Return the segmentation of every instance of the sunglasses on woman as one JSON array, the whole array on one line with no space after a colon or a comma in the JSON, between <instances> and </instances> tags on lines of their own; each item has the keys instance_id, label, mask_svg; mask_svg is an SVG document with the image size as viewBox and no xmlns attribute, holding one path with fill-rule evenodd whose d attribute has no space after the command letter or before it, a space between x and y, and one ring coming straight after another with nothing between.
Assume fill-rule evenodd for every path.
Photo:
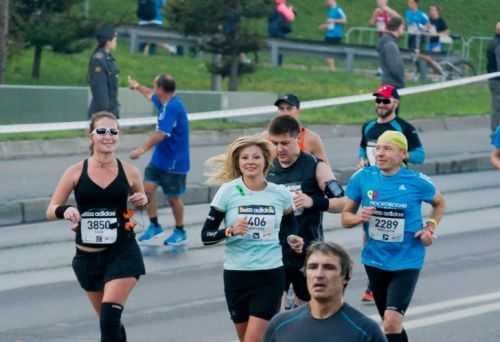
<instances>
[{"instance_id":1,"label":"sunglasses on woman","mask_svg":"<svg viewBox=\"0 0 500 342\"><path fill-rule=\"evenodd\" d=\"M117 128L96 128L91 132L99 135L103 135L108 134L114 136L118 135L119 131Z\"/></svg>"},{"instance_id":2,"label":"sunglasses on woman","mask_svg":"<svg viewBox=\"0 0 500 342\"><path fill-rule=\"evenodd\" d=\"M378 105L379 104L381 103L386 105L391 103L391 100L386 98L376 98L375 101Z\"/></svg>"}]
</instances>

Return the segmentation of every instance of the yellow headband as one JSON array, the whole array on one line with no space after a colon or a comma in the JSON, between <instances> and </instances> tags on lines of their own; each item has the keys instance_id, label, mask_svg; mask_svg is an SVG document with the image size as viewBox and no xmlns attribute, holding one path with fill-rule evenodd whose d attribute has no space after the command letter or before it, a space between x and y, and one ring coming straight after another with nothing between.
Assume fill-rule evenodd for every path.
<instances>
[{"instance_id":1,"label":"yellow headband","mask_svg":"<svg viewBox=\"0 0 500 342\"><path fill-rule=\"evenodd\" d=\"M395 131L386 131L378 138L377 143L387 143L392 144L400 148L401 150L408 151L408 143L406 137L401 132Z\"/></svg>"}]
</instances>

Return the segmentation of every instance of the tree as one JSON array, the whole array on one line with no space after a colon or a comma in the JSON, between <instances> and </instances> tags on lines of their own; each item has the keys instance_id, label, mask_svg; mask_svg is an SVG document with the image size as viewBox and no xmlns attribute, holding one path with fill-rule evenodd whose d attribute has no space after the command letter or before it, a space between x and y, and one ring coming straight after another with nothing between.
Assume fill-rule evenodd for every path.
<instances>
[{"instance_id":1,"label":"tree","mask_svg":"<svg viewBox=\"0 0 500 342\"><path fill-rule=\"evenodd\" d=\"M5 80L5 74L7 62L7 44L8 34L9 0L0 0L0 84L3 84Z\"/></svg>"},{"instance_id":2,"label":"tree","mask_svg":"<svg viewBox=\"0 0 500 342\"><path fill-rule=\"evenodd\" d=\"M207 64L209 72L229 78L228 89L232 91L238 88L239 76L244 73L255 71L255 64L242 63L240 55L258 51L262 45L262 37L258 36L256 24L257 19L266 17L270 12L271 1L265 0L169 0L167 4L167 18L174 29L188 35L195 35L200 37L199 49L211 53L215 56L220 56L220 58L215 58Z\"/></svg>"},{"instance_id":3,"label":"tree","mask_svg":"<svg viewBox=\"0 0 500 342\"><path fill-rule=\"evenodd\" d=\"M51 47L55 51L61 53L73 53L80 52L89 45L86 39L91 35L94 30L95 25L88 20L79 6L81 6L83 0L17 0L12 3L12 28L17 34L21 36L26 45L34 48L34 56L32 68L32 77L38 79L40 74L43 47Z\"/></svg>"}]
</instances>

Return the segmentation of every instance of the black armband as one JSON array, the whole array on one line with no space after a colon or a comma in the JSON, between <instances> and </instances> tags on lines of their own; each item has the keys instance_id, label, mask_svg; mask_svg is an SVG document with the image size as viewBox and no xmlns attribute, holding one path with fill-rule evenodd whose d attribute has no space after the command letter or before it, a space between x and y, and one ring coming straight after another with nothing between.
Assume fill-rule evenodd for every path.
<instances>
[{"instance_id":1,"label":"black armband","mask_svg":"<svg viewBox=\"0 0 500 342\"><path fill-rule=\"evenodd\" d=\"M201 239L204 245L214 244L222 240L226 237L224 229L218 229L225 216L225 213L211 206L208 216L203 226L201 233Z\"/></svg>"},{"instance_id":2,"label":"black armband","mask_svg":"<svg viewBox=\"0 0 500 342\"><path fill-rule=\"evenodd\" d=\"M71 207L70 205L61 205L56 208L54 212L56 217L60 219L64 219L64 214L67 209Z\"/></svg>"},{"instance_id":3,"label":"black armband","mask_svg":"<svg viewBox=\"0 0 500 342\"><path fill-rule=\"evenodd\" d=\"M327 211L329 208L329 200L323 196L312 196L313 204L312 209L319 211Z\"/></svg>"},{"instance_id":4,"label":"black armband","mask_svg":"<svg viewBox=\"0 0 500 342\"><path fill-rule=\"evenodd\" d=\"M340 184L335 180L331 180L326 182L325 184L325 188L324 192L327 197L330 198L339 198L344 196L344 190Z\"/></svg>"}]
</instances>

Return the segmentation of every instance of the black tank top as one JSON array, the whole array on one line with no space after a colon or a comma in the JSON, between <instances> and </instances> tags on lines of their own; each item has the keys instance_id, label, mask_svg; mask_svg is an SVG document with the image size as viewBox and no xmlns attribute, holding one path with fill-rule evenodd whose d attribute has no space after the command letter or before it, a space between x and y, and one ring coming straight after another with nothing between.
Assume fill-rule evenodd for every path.
<instances>
[{"instance_id":1,"label":"black tank top","mask_svg":"<svg viewBox=\"0 0 500 342\"><path fill-rule=\"evenodd\" d=\"M134 233L124 229L124 225L126 221L123 215L127 208L127 200L130 188L126 175L121 162L117 158L118 172L116 177L106 188L102 188L91 180L88 174L88 160L84 160L82 172L74 191L76 203L81 216L81 222L76 233L76 243L80 245L91 247L105 247L122 241L129 238L134 238ZM104 236L117 236L115 241L103 239L103 236L99 237L104 230L108 230ZM85 232L85 243L82 239L82 230L86 229L92 233L90 235ZM91 236L93 241L97 243L86 242ZM97 237L94 235L93 230L97 231ZM113 233L112 229L116 229Z\"/></svg>"},{"instance_id":2,"label":"black tank top","mask_svg":"<svg viewBox=\"0 0 500 342\"><path fill-rule=\"evenodd\" d=\"M323 196L323 192L318 186L316 178L316 172L318 161L315 157L308 153L301 152L298 158L294 164L287 168L282 168L277 159L273 161L271 168L268 174L267 179L271 182L284 185L291 190L300 190L304 193L310 196ZM304 251L312 241L323 240L322 216L323 212L310 208L303 210L302 214L296 216L300 229L300 234L304 240ZM299 255L292 251L286 242L287 231L287 227L280 226L280 240L283 247L283 261L285 266L302 267L304 260L304 254Z\"/></svg>"}]
</instances>

